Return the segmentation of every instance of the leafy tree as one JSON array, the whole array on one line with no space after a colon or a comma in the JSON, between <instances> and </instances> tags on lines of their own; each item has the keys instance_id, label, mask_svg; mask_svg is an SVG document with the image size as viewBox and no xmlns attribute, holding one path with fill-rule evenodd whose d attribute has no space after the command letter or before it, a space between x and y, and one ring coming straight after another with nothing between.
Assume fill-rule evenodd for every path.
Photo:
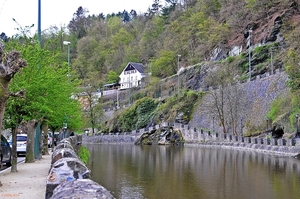
<instances>
[{"instance_id":1,"label":"leafy tree","mask_svg":"<svg viewBox=\"0 0 300 199\"><path fill-rule=\"evenodd\" d=\"M108 83L115 83L119 82L119 76L116 72L112 71L110 71L108 75Z\"/></svg>"},{"instance_id":2,"label":"leafy tree","mask_svg":"<svg viewBox=\"0 0 300 199\"><path fill-rule=\"evenodd\" d=\"M3 31L0 35L0 39L5 42L6 42L10 39L9 38Z\"/></svg>"},{"instance_id":3,"label":"leafy tree","mask_svg":"<svg viewBox=\"0 0 300 199\"><path fill-rule=\"evenodd\" d=\"M153 4L152 4L151 8L148 9L149 13L149 16L153 16L154 15L159 14L159 12L162 7L160 0L153 0Z\"/></svg>"},{"instance_id":4,"label":"leafy tree","mask_svg":"<svg viewBox=\"0 0 300 199\"><path fill-rule=\"evenodd\" d=\"M73 17L68 26L70 33L76 36L77 38L78 39L83 38L87 33L87 29L90 24L88 18L87 19L85 15L89 12L89 11L85 9L80 6L77 10L73 15Z\"/></svg>"},{"instance_id":5,"label":"leafy tree","mask_svg":"<svg viewBox=\"0 0 300 199\"><path fill-rule=\"evenodd\" d=\"M151 71L152 71L152 75L158 77L162 77L162 78L173 75L174 74L177 72L177 61L175 52L171 51L164 51L162 52L161 53L160 58L155 60L152 64Z\"/></svg>"},{"instance_id":6,"label":"leafy tree","mask_svg":"<svg viewBox=\"0 0 300 199\"><path fill-rule=\"evenodd\" d=\"M124 10L122 13L122 21L125 23L130 21L130 16L128 12L129 11Z\"/></svg>"},{"instance_id":7,"label":"leafy tree","mask_svg":"<svg viewBox=\"0 0 300 199\"><path fill-rule=\"evenodd\" d=\"M152 99L146 97L139 100L137 100L135 104L123 112L119 115L117 125L121 131L130 131L134 129L137 129L146 127L148 123L150 123L151 118L151 114L155 109L157 107L157 103Z\"/></svg>"},{"instance_id":8,"label":"leafy tree","mask_svg":"<svg viewBox=\"0 0 300 199\"><path fill-rule=\"evenodd\" d=\"M171 12L175 10L176 5L178 4L178 0L165 0L166 4L166 6L162 7L161 15L164 17L167 17Z\"/></svg>"},{"instance_id":9,"label":"leafy tree","mask_svg":"<svg viewBox=\"0 0 300 199\"><path fill-rule=\"evenodd\" d=\"M134 20L137 16L137 12L136 11L132 9L129 14L131 15L129 15L130 17L130 21Z\"/></svg>"},{"instance_id":10,"label":"leafy tree","mask_svg":"<svg viewBox=\"0 0 300 199\"><path fill-rule=\"evenodd\" d=\"M74 127L79 127L75 124L80 122L78 116L80 112L76 112L74 108L70 107L79 107L71 97L71 93L75 91L74 87L78 83L75 81L71 81L67 76L68 70L66 65L63 67L57 64L56 55L51 52L44 49L40 49L39 44L32 39L27 39L23 45L19 45L19 40L11 40L10 44L10 48L17 49L23 53L24 57L27 61L28 67L16 76L14 80L11 84L10 90L14 92L22 87L26 92L25 98L17 98L9 102L9 110L7 118L18 118L14 120L10 120L10 122L16 122L11 126L18 126L20 121L24 122L27 129L30 131L34 128L37 122L43 122L47 124L57 124L59 120L61 126L67 114L69 117L75 114L77 121L74 121ZM32 147L28 147L28 150L26 154L26 162L30 162L34 161L33 151L31 151ZM33 132L28 132L29 145L33 143L29 142L33 140ZM14 112L17 108L18 112Z\"/></svg>"},{"instance_id":11,"label":"leafy tree","mask_svg":"<svg viewBox=\"0 0 300 199\"><path fill-rule=\"evenodd\" d=\"M103 112L101 100L100 96L97 94L102 94L98 92L96 92L99 87L96 80L94 79L90 79L83 82L83 83L80 89L82 94L78 96L78 98L81 104L83 113L83 126L86 128L92 128L92 134L95 135L96 131L96 129L100 126L101 118L102 120L104 114Z\"/></svg>"}]
</instances>

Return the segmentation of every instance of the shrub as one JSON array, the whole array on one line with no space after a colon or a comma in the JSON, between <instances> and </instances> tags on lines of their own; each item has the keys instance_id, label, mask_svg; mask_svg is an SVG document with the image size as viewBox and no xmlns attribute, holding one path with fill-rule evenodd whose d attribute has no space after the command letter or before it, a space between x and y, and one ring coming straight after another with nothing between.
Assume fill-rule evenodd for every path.
<instances>
[{"instance_id":1,"label":"shrub","mask_svg":"<svg viewBox=\"0 0 300 199\"><path fill-rule=\"evenodd\" d=\"M78 153L79 158L81 159L84 164L87 164L88 160L90 156L90 152L89 151L85 146L81 146Z\"/></svg>"}]
</instances>

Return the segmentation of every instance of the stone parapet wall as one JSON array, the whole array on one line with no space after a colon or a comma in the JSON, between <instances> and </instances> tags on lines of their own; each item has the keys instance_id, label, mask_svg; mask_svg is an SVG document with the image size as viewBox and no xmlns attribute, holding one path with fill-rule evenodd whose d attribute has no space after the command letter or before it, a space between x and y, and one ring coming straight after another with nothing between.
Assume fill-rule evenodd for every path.
<instances>
[{"instance_id":1,"label":"stone parapet wall","mask_svg":"<svg viewBox=\"0 0 300 199\"><path fill-rule=\"evenodd\" d=\"M246 150L250 150L268 153L278 154L288 156L300 156L300 138L294 139L284 139L266 138L246 137L208 131L206 132L202 130L198 131L199 130L189 128L188 126L185 126L180 129L185 140L185 144L195 144L203 146L217 146L229 148L238 148L238 149L242 148Z\"/></svg>"},{"instance_id":2,"label":"stone parapet wall","mask_svg":"<svg viewBox=\"0 0 300 199\"><path fill-rule=\"evenodd\" d=\"M236 148L243 148L246 150L260 151L261 152L279 154L287 156L300 156L300 139L280 139L268 138L246 137L208 131L205 131L201 129L191 128L187 125L183 125L178 123L169 123L165 122L155 126L137 130L130 132L111 134L107 135L103 134L91 137L83 136L82 140L83 142L92 143L115 144L132 144L144 133L160 127L172 126L172 127L180 130L184 138L186 144L190 145L209 146L216 146Z\"/></svg>"},{"instance_id":3,"label":"stone parapet wall","mask_svg":"<svg viewBox=\"0 0 300 199\"><path fill-rule=\"evenodd\" d=\"M76 135L77 136L72 136L61 141L58 144L54 149L52 156L51 164L50 168L49 173L46 180L46 191L45 198L48 199L75 198L81 199L86 198L102 198L113 199L114 197L102 186L90 179L90 171L86 166L79 158L77 154L82 142L82 136Z\"/></svg>"},{"instance_id":4,"label":"stone parapet wall","mask_svg":"<svg viewBox=\"0 0 300 199\"><path fill-rule=\"evenodd\" d=\"M108 134L102 134L94 136L83 136L82 141L86 143L95 143L110 144L119 143L126 144L130 144L134 143L136 139L137 139L141 136L143 132L146 132L146 130L142 129L139 132L135 131L128 133L120 133L112 134L106 135Z\"/></svg>"}]
</instances>

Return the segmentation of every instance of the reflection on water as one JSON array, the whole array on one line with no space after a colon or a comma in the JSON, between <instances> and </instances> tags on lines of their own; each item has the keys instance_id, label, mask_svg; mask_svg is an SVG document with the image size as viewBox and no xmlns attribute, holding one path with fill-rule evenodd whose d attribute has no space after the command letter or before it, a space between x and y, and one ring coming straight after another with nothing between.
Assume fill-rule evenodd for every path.
<instances>
[{"instance_id":1,"label":"reflection on water","mask_svg":"<svg viewBox=\"0 0 300 199\"><path fill-rule=\"evenodd\" d=\"M91 170L93 180L104 186L117 198L158 199L158 198L169 199L244 199L293 199L300 198L300 161L296 159L288 157L282 157L242 151L223 149L202 148L185 146L184 147L164 146L145 146L123 145L108 145L95 144L87 146L91 153L91 157L89 161L88 166Z\"/></svg>"}]
</instances>

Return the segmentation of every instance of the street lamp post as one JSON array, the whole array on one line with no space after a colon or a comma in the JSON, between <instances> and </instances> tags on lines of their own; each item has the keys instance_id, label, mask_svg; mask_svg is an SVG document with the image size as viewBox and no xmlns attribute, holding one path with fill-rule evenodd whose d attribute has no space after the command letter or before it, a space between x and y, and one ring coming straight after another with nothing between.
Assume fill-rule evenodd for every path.
<instances>
[{"instance_id":1,"label":"street lamp post","mask_svg":"<svg viewBox=\"0 0 300 199\"><path fill-rule=\"evenodd\" d=\"M295 136L296 138L300 138L299 134L298 133L298 121L299 115L297 114L295 115L296 121L296 135Z\"/></svg>"},{"instance_id":2,"label":"street lamp post","mask_svg":"<svg viewBox=\"0 0 300 199\"><path fill-rule=\"evenodd\" d=\"M41 0L38 0L38 39L39 45L41 48Z\"/></svg>"},{"instance_id":3,"label":"street lamp post","mask_svg":"<svg viewBox=\"0 0 300 199\"><path fill-rule=\"evenodd\" d=\"M251 37L252 29L250 29L249 32L249 79L251 82Z\"/></svg>"},{"instance_id":4,"label":"street lamp post","mask_svg":"<svg viewBox=\"0 0 300 199\"><path fill-rule=\"evenodd\" d=\"M178 97L179 95L180 81L179 76L179 67L180 69L179 64L179 60L181 56L182 55L178 55L178 61L177 59L178 65L178 69L177 73L178 79Z\"/></svg>"},{"instance_id":5,"label":"street lamp post","mask_svg":"<svg viewBox=\"0 0 300 199\"><path fill-rule=\"evenodd\" d=\"M63 41L63 44L68 46L68 74L67 75L69 79L70 73L69 75L70 65L70 46L71 42L67 41Z\"/></svg>"},{"instance_id":6,"label":"street lamp post","mask_svg":"<svg viewBox=\"0 0 300 199\"><path fill-rule=\"evenodd\" d=\"M213 117L213 133L214 131L214 115Z\"/></svg>"},{"instance_id":7,"label":"street lamp post","mask_svg":"<svg viewBox=\"0 0 300 199\"><path fill-rule=\"evenodd\" d=\"M243 117L240 118L241 126L241 135L243 135L243 127L242 123Z\"/></svg>"},{"instance_id":8,"label":"street lamp post","mask_svg":"<svg viewBox=\"0 0 300 199\"><path fill-rule=\"evenodd\" d=\"M117 109L119 109L119 87L117 90Z\"/></svg>"},{"instance_id":9,"label":"street lamp post","mask_svg":"<svg viewBox=\"0 0 300 199\"><path fill-rule=\"evenodd\" d=\"M268 134L268 121L269 121L268 117L266 117L266 131Z\"/></svg>"}]
</instances>

